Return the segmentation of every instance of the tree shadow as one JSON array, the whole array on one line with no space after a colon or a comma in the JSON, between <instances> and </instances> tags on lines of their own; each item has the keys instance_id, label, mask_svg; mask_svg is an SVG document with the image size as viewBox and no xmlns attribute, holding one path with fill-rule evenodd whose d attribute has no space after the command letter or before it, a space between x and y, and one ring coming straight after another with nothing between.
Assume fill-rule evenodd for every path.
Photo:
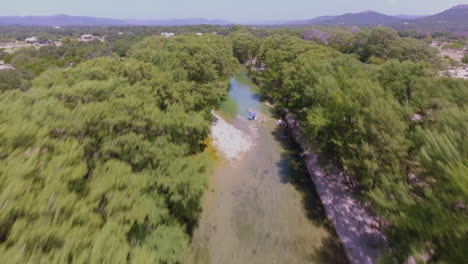
<instances>
[{"instance_id":1,"label":"tree shadow","mask_svg":"<svg viewBox=\"0 0 468 264\"><path fill-rule=\"evenodd\" d=\"M281 154L281 160L277 163L280 173L280 181L285 184L291 184L301 195L302 199L302 203L308 219L318 226L322 226L331 234L324 239L320 248L310 256L312 261L319 263L332 263L334 264L349 263L342 244L336 233L334 226L327 218L322 202L316 191L316 187L309 174L302 154L303 150L293 139L288 129L283 127L277 127L272 133L275 139L281 143L283 150Z\"/></svg>"},{"instance_id":2,"label":"tree shadow","mask_svg":"<svg viewBox=\"0 0 468 264\"><path fill-rule=\"evenodd\" d=\"M320 248L314 252L311 256L311 260L316 263L343 264L350 264L345 253L340 239L335 236L330 236L322 240L322 244Z\"/></svg>"},{"instance_id":3,"label":"tree shadow","mask_svg":"<svg viewBox=\"0 0 468 264\"><path fill-rule=\"evenodd\" d=\"M306 166L302 157L301 156L302 151L299 145L292 140L286 128L281 127L277 127L273 134L275 139L281 143L283 150L280 161L276 164L279 169L280 181L285 184L290 184L294 186L297 191L301 194L304 207L307 213L307 217L317 225L324 225L326 221L325 212L322 203L315 190L315 186L309 176Z\"/></svg>"}]
</instances>

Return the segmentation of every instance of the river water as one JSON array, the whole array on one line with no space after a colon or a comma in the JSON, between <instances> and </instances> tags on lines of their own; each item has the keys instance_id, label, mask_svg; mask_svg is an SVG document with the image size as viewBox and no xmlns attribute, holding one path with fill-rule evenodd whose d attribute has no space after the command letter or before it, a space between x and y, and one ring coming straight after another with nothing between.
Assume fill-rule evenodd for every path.
<instances>
[{"instance_id":1,"label":"river water","mask_svg":"<svg viewBox=\"0 0 468 264\"><path fill-rule=\"evenodd\" d=\"M259 263L277 264L308 263L348 263L340 242L337 238L333 229L324 216L324 210L306 171L305 167L299 155L298 147L290 142L286 132L276 126L276 122L269 110L254 93L255 87L245 74L240 74L232 78L229 96L219 112L230 124L251 134L255 143L254 147L235 162L219 161L210 179L208 189L203 201L203 210L198 225L194 230L191 251L185 263L212 263L216 264ZM248 121L246 117L250 110L259 113L259 121Z\"/></svg>"}]
</instances>

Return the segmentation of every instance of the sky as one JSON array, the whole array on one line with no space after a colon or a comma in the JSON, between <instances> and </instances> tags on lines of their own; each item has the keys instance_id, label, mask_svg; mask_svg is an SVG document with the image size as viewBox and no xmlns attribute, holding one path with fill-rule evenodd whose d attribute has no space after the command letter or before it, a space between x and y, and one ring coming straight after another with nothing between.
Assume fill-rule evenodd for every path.
<instances>
[{"instance_id":1,"label":"sky","mask_svg":"<svg viewBox=\"0 0 468 264\"><path fill-rule=\"evenodd\" d=\"M268 21L285 20L295 20L308 19L324 15L335 15L352 12L359 12L367 10L372 10L392 15L408 14L413 15L425 15L437 13L456 5L463 4L468 4L468 0L0 0L0 16L12 15L16 16L37 15L49 15L60 14L117 18L161 19L178 18L199 18L222 19L234 22Z\"/></svg>"}]
</instances>

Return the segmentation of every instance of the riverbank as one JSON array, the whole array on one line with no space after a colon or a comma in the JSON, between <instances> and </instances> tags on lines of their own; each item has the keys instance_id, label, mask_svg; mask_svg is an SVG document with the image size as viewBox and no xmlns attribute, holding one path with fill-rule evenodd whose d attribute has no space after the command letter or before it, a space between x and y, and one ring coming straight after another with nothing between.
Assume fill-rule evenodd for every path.
<instances>
[{"instance_id":1,"label":"riverbank","mask_svg":"<svg viewBox=\"0 0 468 264\"><path fill-rule=\"evenodd\" d=\"M325 209L327 216L334 226L337 234L342 242L349 260L353 264L373 264L378 257L381 249L385 247L387 241L379 228L378 220L363 208L365 207L355 198L351 188L345 183L343 177L335 173L325 173L318 163L317 155L313 153L306 143L306 141L292 116L288 115L286 118L292 135L296 142L301 146L304 151L304 158L310 176L315 185L316 189Z\"/></svg>"},{"instance_id":2,"label":"riverbank","mask_svg":"<svg viewBox=\"0 0 468 264\"><path fill-rule=\"evenodd\" d=\"M203 209L191 242L191 251L184 262L188 264L242 264L246 263L253 264L305 264L348 264L347 258L333 228L326 219L322 205L314 189L304 164L299 155L298 149L289 139L284 139L285 131L279 128L254 93L248 83L242 79L232 78L229 99L236 105L227 109L233 113L219 112L218 116L234 116L230 119L226 118L221 123L225 130L232 134L233 128L245 134L253 143L248 151L242 152L234 162L223 157L216 162L214 172L209 179L208 189L203 198ZM258 113L259 121L248 121L247 117L249 110ZM227 140L222 143L227 147L231 143ZM226 135L220 138L231 138Z\"/></svg>"}]
</instances>

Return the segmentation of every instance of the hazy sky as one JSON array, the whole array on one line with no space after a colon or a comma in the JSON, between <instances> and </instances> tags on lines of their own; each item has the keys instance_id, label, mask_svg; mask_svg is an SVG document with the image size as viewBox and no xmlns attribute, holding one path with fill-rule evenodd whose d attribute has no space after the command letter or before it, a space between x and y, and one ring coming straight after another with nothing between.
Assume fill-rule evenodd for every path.
<instances>
[{"instance_id":1,"label":"hazy sky","mask_svg":"<svg viewBox=\"0 0 468 264\"><path fill-rule=\"evenodd\" d=\"M61 14L94 16L116 18L139 18L156 19L179 18L218 18L238 22L293 19L306 19L324 15L333 15L351 12L358 12L366 10L373 10L389 14L409 14L420 15L436 13L459 4L468 4L468 0L0 0L0 15L42 15Z\"/></svg>"}]
</instances>

